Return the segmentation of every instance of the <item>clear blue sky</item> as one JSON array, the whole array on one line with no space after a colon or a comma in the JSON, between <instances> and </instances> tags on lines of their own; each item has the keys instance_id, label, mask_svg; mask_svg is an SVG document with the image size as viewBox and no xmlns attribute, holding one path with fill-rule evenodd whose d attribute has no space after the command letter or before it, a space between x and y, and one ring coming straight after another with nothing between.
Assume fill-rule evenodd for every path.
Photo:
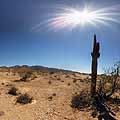
<instances>
[{"instance_id":1,"label":"clear blue sky","mask_svg":"<svg viewBox=\"0 0 120 120\"><path fill-rule=\"evenodd\" d=\"M73 6L75 5L80 6L84 3L94 4L96 8L107 5L119 4L118 0L101 0L99 3L98 0L91 0L91 2L88 2L89 0L50 0L0 0L0 66L6 65L7 66L28 64L26 65L41 65L50 67L61 68L70 70L74 70L84 72L90 72L91 59L91 55L93 40L93 36L95 32L100 43L100 50L101 56L99 60L99 64L98 68L100 72L105 68L112 66L116 61L120 60L120 25L111 23L112 29L104 26L100 26L100 30L94 27L87 26L83 28L79 29L75 29L74 31L70 32L66 30L62 30L55 32L51 30L51 31L46 30L45 28L40 30L39 32L31 31L31 28L35 25L41 22L49 13L54 11L53 8L58 5L62 5Z\"/></svg>"}]
</instances>

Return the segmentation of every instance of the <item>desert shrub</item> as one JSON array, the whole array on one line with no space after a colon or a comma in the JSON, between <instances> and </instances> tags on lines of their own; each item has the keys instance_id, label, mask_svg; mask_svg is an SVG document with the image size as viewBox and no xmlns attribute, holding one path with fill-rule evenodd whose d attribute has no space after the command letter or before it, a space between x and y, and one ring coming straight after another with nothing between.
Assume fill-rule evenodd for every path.
<instances>
[{"instance_id":1,"label":"desert shrub","mask_svg":"<svg viewBox=\"0 0 120 120\"><path fill-rule=\"evenodd\" d=\"M71 106L72 108L83 109L90 106L90 93L89 95L88 91L82 91L78 94L73 96L71 102Z\"/></svg>"},{"instance_id":2,"label":"desert shrub","mask_svg":"<svg viewBox=\"0 0 120 120\"><path fill-rule=\"evenodd\" d=\"M74 78L73 83L76 83L78 81L75 79Z\"/></svg>"},{"instance_id":3,"label":"desert shrub","mask_svg":"<svg viewBox=\"0 0 120 120\"><path fill-rule=\"evenodd\" d=\"M48 84L51 84L53 82L49 81L48 80Z\"/></svg>"},{"instance_id":4,"label":"desert shrub","mask_svg":"<svg viewBox=\"0 0 120 120\"><path fill-rule=\"evenodd\" d=\"M53 97L51 96L47 98L49 99L47 100L52 101Z\"/></svg>"},{"instance_id":5,"label":"desert shrub","mask_svg":"<svg viewBox=\"0 0 120 120\"><path fill-rule=\"evenodd\" d=\"M68 83L68 86L70 86L70 83Z\"/></svg>"},{"instance_id":6,"label":"desert shrub","mask_svg":"<svg viewBox=\"0 0 120 120\"><path fill-rule=\"evenodd\" d=\"M50 74L54 74L53 70L52 72L51 70Z\"/></svg>"},{"instance_id":7,"label":"desert shrub","mask_svg":"<svg viewBox=\"0 0 120 120\"><path fill-rule=\"evenodd\" d=\"M65 78L69 78L71 76L67 75L66 74Z\"/></svg>"},{"instance_id":8,"label":"desert shrub","mask_svg":"<svg viewBox=\"0 0 120 120\"><path fill-rule=\"evenodd\" d=\"M100 79L99 82L98 91L104 91L106 93L107 97L111 97L118 89L119 91L120 83L120 61L116 63L113 67L106 70L105 69L105 73L101 75L99 79Z\"/></svg>"},{"instance_id":9,"label":"desert shrub","mask_svg":"<svg viewBox=\"0 0 120 120\"><path fill-rule=\"evenodd\" d=\"M80 79L80 82L85 82L85 80L84 79Z\"/></svg>"},{"instance_id":10,"label":"desert shrub","mask_svg":"<svg viewBox=\"0 0 120 120\"><path fill-rule=\"evenodd\" d=\"M37 78L37 77L34 72L20 72L19 75L21 77L20 81L26 82L34 79Z\"/></svg>"},{"instance_id":11,"label":"desert shrub","mask_svg":"<svg viewBox=\"0 0 120 120\"><path fill-rule=\"evenodd\" d=\"M26 94L21 94L21 95L17 97L17 101L15 102L22 104L27 104L32 102L33 98L33 96L32 98L29 94L25 93Z\"/></svg>"},{"instance_id":12,"label":"desert shrub","mask_svg":"<svg viewBox=\"0 0 120 120\"><path fill-rule=\"evenodd\" d=\"M2 82L1 84L4 85L6 84Z\"/></svg>"},{"instance_id":13,"label":"desert shrub","mask_svg":"<svg viewBox=\"0 0 120 120\"><path fill-rule=\"evenodd\" d=\"M10 74L6 73L7 76Z\"/></svg>"},{"instance_id":14,"label":"desert shrub","mask_svg":"<svg viewBox=\"0 0 120 120\"><path fill-rule=\"evenodd\" d=\"M51 95L56 96L56 93L54 93Z\"/></svg>"},{"instance_id":15,"label":"desert shrub","mask_svg":"<svg viewBox=\"0 0 120 120\"><path fill-rule=\"evenodd\" d=\"M9 91L8 90L8 94L16 96L18 93L17 94L18 89L15 87L11 87Z\"/></svg>"},{"instance_id":16,"label":"desert shrub","mask_svg":"<svg viewBox=\"0 0 120 120\"><path fill-rule=\"evenodd\" d=\"M60 77L56 79L58 80L58 81L62 79Z\"/></svg>"}]
</instances>

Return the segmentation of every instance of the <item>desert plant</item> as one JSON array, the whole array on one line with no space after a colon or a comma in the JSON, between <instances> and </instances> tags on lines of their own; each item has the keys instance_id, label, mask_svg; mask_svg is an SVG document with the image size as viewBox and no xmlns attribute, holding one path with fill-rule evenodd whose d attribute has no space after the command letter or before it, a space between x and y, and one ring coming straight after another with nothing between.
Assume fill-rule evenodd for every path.
<instances>
[{"instance_id":1,"label":"desert plant","mask_svg":"<svg viewBox=\"0 0 120 120\"><path fill-rule=\"evenodd\" d=\"M52 84L52 83L49 79L48 84Z\"/></svg>"},{"instance_id":2,"label":"desert plant","mask_svg":"<svg viewBox=\"0 0 120 120\"><path fill-rule=\"evenodd\" d=\"M51 95L56 96L56 93L54 93Z\"/></svg>"},{"instance_id":3,"label":"desert plant","mask_svg":"<svg viewBox=\"0 0 120 120\"><path fill-rule=\"evenodd\" d=\"M22 104L27 104L32 102L33 98L33 96L32 98L29 94L25 93L26 94L21 94L21 95L17 97L17 101L15 102Z\"/></svg>"},{"instance_id":4,"label":"desert plant","mask_svg":"<svg viewBox=\"0 0 120 120\"><path fill-rule=\"evenodd\" d=\"M52 101L53 97L51 96L47 98L49 99L47 100Z\"/></svg>"},{"instance_id":5,"label":"desert plant","mask_svg":"<svg viewBox=\"0 0 120 120\"><path fill-rule=\"evenodd\" d=\"M73 83L76 83L78 81L75 79L74 78Z\"/></svg>"},{"instance_id":6,"label":"desert plant","mask_svg":"<svg viewBox=\"0 0 120 120\"><path fill-rule=\"evenodd\" d=\"M90 97L90 93L89 95L88 91L82 91L78 94L73 96L71 102L71 106L72 108L83 109L90 106L90 101L91 103Z\"/></svg>"},{"instance_id":7,"label":"desert plant","mask_svg":"<svg viewBox=\"0 0 120 120\"><path fill-rule=\"evenodd\" d=\"M106 93L107 97L113 96L112 95L118 88L119 90L120 83L119 79L120 80L119 76L120 72L120 63L116 64L115 65L115 66L110 69L106 70L105 73L106 74L102 74L100 79L98 88L98 92L104 91Z\"/></svg>"},{"instance_id":8,"label":"desert plant","mask_svg":"<svg viewBox=\"0 0 120 120\"><path fill-rule=\"evenodd\" d=\"M71 76L67 75L66 74L65 78L69 78Z\"/></svg>"},{"instance_id":9,"label":"desert plant","mask_svg":"<svg viewBox=\"0 0 120 120\"><path fill-rule=\"evenodd\" d=\"M70 86L70 83L68 83L68 86Z\"/></svg>"},{"instance_id":10,"label":"desert plant","mask_svg":"<svg viewBox=\"0 0 120 120\"><path fill-rule=\"evenodd\" d=\"M60 78L59 76L57 79L58 81L62 79Z\"/></svg>"},{"instance_id":11,"label":"desert plant","mask_svg":"<svg viewBox=\"0 0 120 120\"><path fill-rule=\"evenodd\" d=\"M53 70L52 72L51 70L50 74L54 74Z\"/></svg>"},{"instance_id":12,"label":"desert plant","mask_svg":"<svg viewBox=\"0 0 120 120\"><path fill-rule=\"evenodd\" d=\"M4 85L6 84L2 82L1 84Z\"/></svg>"},{"instance_id":13,"label":"desert plant","mask_svg":"<svg viewBox=\"0 0 120 120\"><path fill-rule=\"evenodd\" d=\"M18 93L17 94L18 89L15 87L11 87L8 93L8 94L16 96Z\"/></svg>"},{"instance_id":14,"label":"desert plant","mask_svg":"<svg viewBox=\"0 0 120 120\"><path fill-rule=\"evenodd\" d=\"M32 80L36 78L36 75L31 71L32 72L28 71L30 72L20 72L19 75L21 79L19 80L25 82L26 82L30 80Z\"/></svg>"}]
</instances>

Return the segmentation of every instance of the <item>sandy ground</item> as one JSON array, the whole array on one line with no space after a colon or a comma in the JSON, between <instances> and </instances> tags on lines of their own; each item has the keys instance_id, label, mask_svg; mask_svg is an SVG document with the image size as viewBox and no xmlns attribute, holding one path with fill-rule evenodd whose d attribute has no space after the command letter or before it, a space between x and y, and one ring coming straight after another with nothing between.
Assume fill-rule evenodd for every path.
<instances>
[{"instance_id":1,"label":"sandy ground","mask_svg":"<svg viewBox=\"0 0 120 120\"><path fill-rule=\"evenodd\" d=\"M68 75L60 73L50 74L47 73L43 75L39 75L33 80L29 82L14 82L14 80L18 80L20 79L18 75L13 75L13 73L1 72L0 75L0 120L97 120L97 118L92 118L89 111L82 111L74 110L70 105L72 96L77 92L79 92L84 89L88 89L90 88L89 83L84 81L84 80L86 76L77 74L75 75L71 75L73 74ZM18 88L21 93L29 93L30 95L34 97L33 103L29 104L23 105L16 103L16 97L18 96L13 96L8 94L8 91L11 86L16 86L14 87ZM120 113L118 112L117 114L118 120L120 120ZM74 82L72 82L76 79L78 81ZM52 100L48 98L52 96ZM49 84L49 81L51 81L51 84ZM55 94L57 95L52 95Z\"/></svg>"}]
</instances>

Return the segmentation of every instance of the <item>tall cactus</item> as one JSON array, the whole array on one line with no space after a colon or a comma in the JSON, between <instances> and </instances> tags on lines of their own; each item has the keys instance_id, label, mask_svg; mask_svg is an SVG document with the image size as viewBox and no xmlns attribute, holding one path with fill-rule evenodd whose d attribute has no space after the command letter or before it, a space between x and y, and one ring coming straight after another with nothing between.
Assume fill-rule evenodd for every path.
<instances>
[{"instance_id":1,"label":"tall cactus","mask_svg":"<svg viewBox=\"0 0 120 120\"><path fill-rule=\"evenodd\" d=\"M98 66L97 60L100 56L99 50L100 48L99 42L96 42L96 35L94 35L94 41L93 48L93 52L91 53L92 59L92 64L91 73L92 71L91 76L91 97L95 97L94 96L96 93L96 86L97 72L97 64Z\"/></svg>"}]
</instances>

